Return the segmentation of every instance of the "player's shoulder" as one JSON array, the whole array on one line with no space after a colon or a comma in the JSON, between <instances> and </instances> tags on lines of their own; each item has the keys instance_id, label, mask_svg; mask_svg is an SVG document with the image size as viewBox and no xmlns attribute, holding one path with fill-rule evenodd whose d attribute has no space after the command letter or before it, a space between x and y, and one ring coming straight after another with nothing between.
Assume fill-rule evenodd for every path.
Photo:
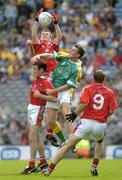
<instances>
[{"instance_id":1,"label":"player's shoulder","mask_svg":"<svg viewBox=\"0 0 122 180\"><path fill-rule=\"evenodd\" d=\"M90 88L91 90L91 85L88 85L84 86L82 90L85 91L89 90Z\"/></svg>"},{"instance_id":2,"label":"player's shoulder","mask_svg":"<svg viewBox=\"0 0 122 180\"><path fill-rule=\"evenodd\" d=\"M106 90L109 94L114 94L113 90L105 86Z\"/></svg>"},{"instance_id":3,"label":"player's shoulder","mask_svg":"<svg viewBox=\"0 0 122 180\"><path fill-rule=\"evenodd\" d=\"M97 88L93 85L93 83L92 83L90 84L89 84L83 87L83 91L91 93L92 92Z\"/></svg>"},{"instance_id":4,"label":"player's shoulder","mask_svg":"<svg viewBox=\"0 0 122 180\"><path fill-rule=\"evenodd\" d=\"M60 56L65 57L69 57L69 54L63 51L59 51L57 54Z\"/></svg>"}]
</instances>

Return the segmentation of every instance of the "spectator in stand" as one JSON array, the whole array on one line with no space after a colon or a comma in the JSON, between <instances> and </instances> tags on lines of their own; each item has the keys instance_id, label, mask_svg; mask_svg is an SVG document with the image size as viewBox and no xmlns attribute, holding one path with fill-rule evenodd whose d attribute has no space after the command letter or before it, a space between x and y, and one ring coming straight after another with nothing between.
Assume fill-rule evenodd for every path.
<instances>
[{"instance_id":1,"label":"spectator in stand","mask_svg":"<svg viewBox=\"0 0 122 180\"><path fill-rule=\"evenodd\" d=\"M9 33L13 27L14 29L16 25L16 22L18 14L18 9L17 8L14 0L8 0L8 4L5 4L4 14L6 19L7 19L7 24L8 22L7 27Z\"/></svg>"}]
</instances>

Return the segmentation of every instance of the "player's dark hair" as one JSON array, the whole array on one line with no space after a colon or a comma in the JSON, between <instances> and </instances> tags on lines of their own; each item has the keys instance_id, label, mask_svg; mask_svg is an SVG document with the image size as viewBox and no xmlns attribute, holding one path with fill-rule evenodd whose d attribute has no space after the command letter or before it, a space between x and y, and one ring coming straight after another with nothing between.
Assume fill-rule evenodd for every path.
<instances>
[{"instance_id":1,"label":"player's dark hair","mask_svg":"<svg viewBox=\"0 0 122 180\"><path fill-rule=\"evenodd\" d=\"M32 65L37 65L39 70L42 68L45 72L47 67L47 66L45 62L43 61L39 61L37 62L36 62Z\"/></svg>"},{"instance_id":2,"label":"player's dark hair","mask_svg":"<svg viewBox=\"0 0 122 180\"><path fill-rule=\"evenodd\" d=\"M83 47L79 44L75 44L75 46L78 50L78 54L80 55L80 59L85 53L85 51Z\"/></svg>"},{"instance_id":3,"label":"player's dark hair","mask_svg":"<svg viewBox=\"0 0 122 180\"><path fill-rule=\"evenodd\" d=\"M95 82L102 83L105 79L106 75L104 71L100 70L96 70L94 73L94 78Z\"/></svg>"}]
</instances>

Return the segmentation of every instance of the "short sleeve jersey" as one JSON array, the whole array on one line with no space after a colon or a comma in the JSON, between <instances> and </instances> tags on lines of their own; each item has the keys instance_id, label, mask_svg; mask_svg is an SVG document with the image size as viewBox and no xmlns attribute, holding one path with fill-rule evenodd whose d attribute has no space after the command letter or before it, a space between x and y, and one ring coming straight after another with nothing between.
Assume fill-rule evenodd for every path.
<instances>
[{"instance_id":1,"label":"short sleeve jersey","mask_svg":"<svg viewBox=\"0 0 122 180\"><path fill-rule=\"evenodd\" d=\"M110 111L114 111L117 107L118 106L114 95L112 90L103 85L104 84L98 83L92 83L91 85L84 87L80 97L80 101L82 104L82 102L88 105L85 109L83 115L82 113L81 118L93 119L98 121L101 122L107 122L107 121L109 114Z\"/></svg>"},{"instance_id":2,"label":"short sleeve jersey","mask_svg":"<svg viewBox=\"0 0 122 180\"><path fill-rule=\"evenodd\" d=\"M54 42L49 42L51 43L47 45L45 44L44 44L41 40L39 44L33 44L33 45L35 52L36 56L38 54L47 53L51 53L55 51L58 52L59 50L59 46L53 43ZM53 69L55 69L57 65L57 61L56 61L52 59L48 59L50 60L46 60L47 68L47 72L51 72L55 70Z\"/></svg>"},{"instance_id":3,"label":"short sleeve jersey","mask_svg":"<svg viewBox=\"0 0 122 180\"><path fill-rule=\"evenodd\" d=\"M58 53L54 52L53 54L53 58L57 60L58 62L58 64L55 70L52 75L52 84L53 84L55 88L59 87L63 85L68 85L72 87L73 88L77 88L79 85L79 83L82 77L82 69L81 64L77 64L77 63L71 61L69 58L67 53L60 52Z\"/></svg>"},{"instance_id":4,"label":"short sleeve jersey","mask_svg":"<svg viewBox=\"0 0 122 180\"><path fill-rule=\"evenodd\" d=\"M52 84L49 79L49 78L42 76L43 77L38 77L33 81L30 92L30 103L34 105L39 105L44 106L46 103L46 101L40 98L38 98L34 97L34 91L37 90L42 94L46 95L46 89L52 89L54 88ZM56 94L53 95L56 96Z\"/></svg>"}]
</instances>

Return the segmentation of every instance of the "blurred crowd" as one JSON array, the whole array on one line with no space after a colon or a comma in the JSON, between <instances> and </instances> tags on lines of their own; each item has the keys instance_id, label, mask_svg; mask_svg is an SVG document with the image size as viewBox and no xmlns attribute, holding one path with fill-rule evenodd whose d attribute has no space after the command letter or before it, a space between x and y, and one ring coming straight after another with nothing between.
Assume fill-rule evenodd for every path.
<instances>
[{"instance_id":1,"label":"blurred crowd","mask_svg":"<svg viewBox=\"0 0 122 180\"><path fill-rule=\"evenodd\" d=\"M60 0L62 1L46 0L43 1L39 0L1 0L0 3L0 83L7 83L8 80L12 80L12 81L21 79L27 81L27 83L31 83L32 73L30 59L27 54L28 48L26 44L27 39L31 39L31 30L34 20L34 14L42 7L49 12L55 8L59 16L59 22L63 35L62 43L61 44L60 49L66 51L71 48L72 44L79 43L84 47L86 52L85 56L83 60L83 79L80 86L76 91L74 95L73 105L75 108L78 101L79 94L83 86L92 81L92 74L94 70L99 68L105 70L108 76L108 84L114 91L116 95L119 102L119 109L114 116L112 121L116 124L118 118L118 114L121 110L122 106L122 61L122 22L117 19L116 15L115 8L117 1L106 1L74 0ZM4 134L9 128L9 133L12 134L13 130L19 133L16 141L3 139L3 134L0 134L0 144L13 144L13 142L24 144L28 144L27 138L24 138L27 140L22 142L22 136L27 136L27 131L23 129L22 125L17 122L15 117L10 117L8 124L6 122L6 127L2 127L2 120L0 117L0 128L5 129ZM53 25L50 25L50 29L54 32L54 28ZM121 119L119 119L119 127L122 127Z\"/></svg>"}]
</instances>

